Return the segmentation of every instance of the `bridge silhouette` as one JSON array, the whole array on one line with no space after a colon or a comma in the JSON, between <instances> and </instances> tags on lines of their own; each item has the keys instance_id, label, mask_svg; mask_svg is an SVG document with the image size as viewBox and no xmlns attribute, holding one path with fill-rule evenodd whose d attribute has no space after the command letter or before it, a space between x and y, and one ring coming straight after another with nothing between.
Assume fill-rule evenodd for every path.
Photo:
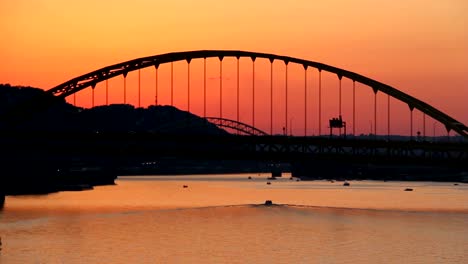
<instances>
[{"instance_id":1,"label":"bridge silhouette","mask_svg":"<svg viewBox=\"0 0 468 264\"><path fill-rule=\"evenodd\" d=\"M190 63L196 59L204 59L204 117L206 117L206 58L219 58L220 65L219 102L219 117L223 119L223 72L222 67L224 58L233 57L237 59L237 117L235 121L239 122L239 59L245 57L252 59L252 120L250 125L255 127L255 60L260 59L267 59L270 63L271 90L270 104L270 133L272 132L273 116L273 62L276 60L284 62L286 67L285 74L285 88L284 92L285 108L284 128L288 128L288 96L289 92L288 83L288 65L293 64L302 65L306 74L304 80L304 135L307 136L307 125L308 121L307 114L307 71L308 67L317 69L319 74L319 92L318 121L319 127L318 135L322 135L321 80L321 73L324 71L336 74L339 81L339 107L338 116L342 116L342 78L347 78L353 81L353 135L355 123L355 83L357 82L372 88L374 95L374 129L376 133L378 124L377 111L377 93L381 92L388 95L388 118L387 122L388 134L390 134L390 98L394 98L408 105L411 115L410 136L413 136L413 129L412 114L415 108L424 114L423 121L428 116L438 121L444 125L448 133L452 130L468 139L468 127L462 123L430 105L391 86L353 72L317 62L285 56L264 53L228 50L202 50L198 51L190 51L169 53L136 59L105 67L72 79L46 91L55 96L64 98L87 88L92 88L91 102L94 107L94 89L98 83L117 76L123 76L124 90L124 97L123 104L127 103L126 98L126 78L129 72L149 67L154 67L156 71L155 103L157 106L158 90L158 69L162 64L171 63L171 107L174 103L173 62L186 61L188 66L188 78L190 78ZM187 83L188 112L190 110L190 79ZM140 105L141 95L141 85L139 80L138 87L138 105ZM108 87L106 82L106 103L108 100ZM424 122L423 129L425 134L426 126Z\"/></svg>"},{"instance_id":2,"label":"bridge silhouette","mask_svg":"<svg viewBox=\"0 0 468 264\"><path fill-rule=\"evenodd\" d=\"M52 153L48 162L57 162L63 171L63 167L72 166L74 161L79 160L83 166L113 166L127 161L138 162L169 157L192 159L209 159L256 160L268 162L288 162L294 165L296 175L304 176L315 170L325 174L335 167L342 167L360 170L370 164L386 167L410 166L447 168L466 172L468 161L468 127L454 118L426 103L391 86L353 72L317 62L285 56L256 52L229 50L201 50L169 53L136 59L108 66L74 78L46 91L54 100L31 101L29 105L22 105L20 110L28 115L48 108L55 102L66 98L76 104L76 93L86 89L91 89L91 106L95 107L95 93L98 83L105 82L105 105L109 104L109 89L108 80L123 75L123 104L127 104L127 75L133 71L138 71L138 108L141 104L142 90L139 70L153 66L155 71L154 104L158 104L158 70L162 64L171 64L170 87L170 105L175 107L173 62L186 61L187 67L186 111L191 112L193 103L191 99L190 64L197 59L203 60L203 117L206 122L232 132L228 135L174 135L160 132L116 133L90 133L72 134L48 133L22 137L14 132L5 137L2 144L6 149L19 149L24 152L46 149ZM374 93L373 137L361 137L356 134L356 83L370 87ZM330 135L322 128L327 121L322 114L322 71L336 75L338 82L338 114L329 121ZM223 113L225 100L223 94L223 60L228 57L236 58L235 117ZM410 140L402 140L391 137L391 98L407 105L410 113ZM248 58L252 61L251 107L251 122L240 121L243 103L240 96L240 79L239 68L241 58ZM440 122L446 129L447 133L454 131L464 140L433 142L426 137L426 116ZM261 100L256 99L256 62L262 59L270 63L270 87L269 96L262 96ZM207 98L207 75L206 64L207 58L219 58L219 101ZM340 133L347 123L341 119L344 114L342 104L342 81L345 77L352 81L352 133ZM310 90L307 73L309 68L317 70L318 89L316 118L317 130L312 134L308 128L311 123L310 106L315 103L309 101L307 95ZM275 75L273 64L276 60L284 63L284 87L280 92L283 98L281 115L275 109L273 79ZM291 108L297 108L297 98L291 98L299 89L302 93L304 135L292 135L292 118L300 116L290 114ZM377 98L378 92L387 95L387 135L377 135L379 120ZM290 87L288 79L288 67L293 64L301 65L304 71L304 85ZM256 105L269 105L269 115L263 112L262 118L269 117L269 133L256 127ZM416 140L413 134L413 113L416 108L423 114L423 135ZM219 117L207 117L207 105L219 106ZM189 132L194 123L189 120L178 124ZM284 133L274 133L274 124L281 124ZM339 128L338 136L332 134L332 128ZM284 120L274 118L284 114ZM331 173L340 174L345 170L339 170Z\"/></svg>"}]
</instances>

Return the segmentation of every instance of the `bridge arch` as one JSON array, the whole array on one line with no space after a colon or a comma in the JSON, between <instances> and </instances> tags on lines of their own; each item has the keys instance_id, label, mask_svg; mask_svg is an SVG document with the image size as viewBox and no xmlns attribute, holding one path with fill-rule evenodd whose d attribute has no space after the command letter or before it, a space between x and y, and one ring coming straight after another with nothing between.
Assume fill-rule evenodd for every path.
<instances>
[{"instance_id":1,"label":"bridge arch","mask_svg":"<svg viewBox=\"0 0 468 264\"><path fill-rule=\"evenodd\" d=\"M205 119L209 122L221 128L227 128L232 129L245 135L256 136L265 136L269 135L265 132L257 128L244 123L229 119L216 117L206 117Z\"/></svg>"},{"instance_id":2,"label":"bridge arch","mask_svg":"<svg viewBox=\"0 0 468 264\"><path fill-rule=\"evenodd\" d=\"M126 76L129 72L152 66L158 68L161 64L185 60L189 62L194 59L217 57L221 60L226 57L234 57L238 59L242 57L250 57L253 61L259 58L269 59L271 63L275 60L283 61L286 65L290 63L302 64L305 69L308 67L315 68L319 71L325 71L336 74L340 79L344 77L356 82L361 83L372 88L376 94L380 91L398 100L407 104L411 111L415 108L445 125L447 131L453 130L468 139L468 127L455 119L432 106L391 86L359 74L322 63L286 56L264 53L236 50L198 50L196 51L188 51L168 53L135 59L105 67L83 75L79 76L47 90L47 93L63 98L75 93L88 87L95 87L97 83L121 75Z\"/></svg>"}]
</instances>

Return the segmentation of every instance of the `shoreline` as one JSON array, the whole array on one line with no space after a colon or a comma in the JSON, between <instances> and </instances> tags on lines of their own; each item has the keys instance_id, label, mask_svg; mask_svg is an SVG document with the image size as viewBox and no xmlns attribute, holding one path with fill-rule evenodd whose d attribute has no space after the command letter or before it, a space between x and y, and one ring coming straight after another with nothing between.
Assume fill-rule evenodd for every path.
<instances>
[{"instance_id":1,"label":"shoreline","mask_svg":"<svg viewBox=\"0 0 468 264\"><path fill-rule=\"evenodd\" d=\"M212 173L196 173L156 174L142 174L122 175L108 176L110 175L99 176L91 182L83 181L84 178L80 178L80 180L73 183L69 181L67 183L61 182L56 182L52 184L40 184L34 183L34 187L28 184L25 184L21 186L14 186L14 188L3 188L4 196L39 195L45 195L65 191L85 191L92 190L97 186L116 185L115 181L120 177L124 177L128 178L146 176L154 177L175 176L182 176L215 175L244 174L256 174L260 173L268 175L270 173L264 172L247 172L243 171L238 173L233 172L223 173L216 172ZM431 182L450 183L461 186L468 185L468 181L463 179L457 180L452 180L453 178L446 180L441 180L440 177L436 178L417 178L411 179L393 178L393 179L377 177L364 178L342 177L337 178L333 177L324 178L320 177L300 177L290 176L303 181L333 181L337 182L356 181L361 181L402 182ZM87 178L94 176L87 175ZM1 193L0 191L0 201L1 199Z\"/></svg>"}]
</instances>

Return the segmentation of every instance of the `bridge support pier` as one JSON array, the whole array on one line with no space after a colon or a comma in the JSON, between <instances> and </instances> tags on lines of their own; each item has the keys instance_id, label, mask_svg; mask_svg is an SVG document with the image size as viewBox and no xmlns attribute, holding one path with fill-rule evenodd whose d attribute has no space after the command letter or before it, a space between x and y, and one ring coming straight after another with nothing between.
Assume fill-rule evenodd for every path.
<instances>
[{"instance_id":1,"label":"bridge support pier","mask_svg":"<svg viewBox=\"0 0 468 264\"><path fill-rule=\"evenodd\" d=\"M344 161L336 161L328 159L314 159L312 160L304 160L292 163L291 166L291 173L293 177L297 177L303 180L321 180L325 179L344 180L350 176L354 174L352 165Z\"/></svg>"},{"instance_id":2,"label":"bridge support pier","mask_svg":"<svg viewBox=\"0 0 468 264\"><path fill-rule=\"evenodd\" d=\"M271 176L274 177L282 177L282 170L280 166L275 166L273 165L271 169Z\"/></svg>"}]
</instances>

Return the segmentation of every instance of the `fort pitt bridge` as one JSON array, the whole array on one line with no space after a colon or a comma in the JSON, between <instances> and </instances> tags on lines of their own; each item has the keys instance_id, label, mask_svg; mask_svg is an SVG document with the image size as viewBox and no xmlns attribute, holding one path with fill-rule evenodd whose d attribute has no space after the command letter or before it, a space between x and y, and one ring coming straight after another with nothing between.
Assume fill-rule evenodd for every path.
<instances>
[{"instance_id":1,"label":"fort pitt bridge","mask_svg":"<svg viewBox=\"0 0 468 264\"><path fill-rule=\"evenodd\" d=\"M84 164L114 164L124 161L142 162L163 157L218 160L253 160L295 164L297 176L324 166L333 167L337 164L347 164L352 167L385 166L409 166L455 168L465 172L468 167L468 129L466 125L429 104L394 87L352 71L305 59L265 53L235 50L199 50L169 53L134 59L102 68L71 79L46 91L54 100L40 100L32 101L16 110L22 116L34 116L35 112L45 111L57 100L64 100L77 105L77 93L84 91L91 106L108 105L110 97L118 92L123 99L121 104L129 104L128 94L132 93L134 107L141 107L143 99L154 98L153 105L160 105L164 95L166 104L194 114L212 124L231 132L220 135L187 134L181 135L166 133L148 132L67 134L61 133L21 136L6 126L2 143L5 149L21 149L20 157L26 153L37 153L36 158L40 158L42 151L47 151L50 161L60 167L78 160ZM360 123L357 107L364 99L373 108L365 114L371 117ZM393 137L396 118L409 121L405 124L398 123L399 127L408 126L406 138ZM435 140L430 135L436 124L446 132L447 140ZM324 94L332 90L335 96L331 117L329 104L325 110ZM394 101L406 106L407 117L402 118L401 110L394 112ZM162 67L170 73L168 82L162 86L160 72ZM144 69L147 78L150 72L153 87L148 87L148 81L142 86L141 77ZM334 85L323 85L323 75L334 76ZM4 119L4 124L21 122L17 114ZM372 132L366 137L359 136L358 131L364 131L358 124L363 124ZM223 65L231 70L229 86L224 76ZM365 99L358 96L363 89L372 94ZM262 93L258 87L259 70L262 74ZM213 88L213 64L216 70L216 88ZM292 70L296 73L294 83L289 78ZM457 140L450 140L449 133L458 135ZM297 81L299 71L303 71L301 83ZM190 122L185 122L186 130L190 131ZM194 79L200 80L195 90ZM250 81L246 83L246 70ZM209 74L207 68L207 60L210 65ZM173 70L176 63L179 71ZM133 76L131 84L127 78ZM415 114L420 117L415 121Z\"/></svg>"}]
</instances>

